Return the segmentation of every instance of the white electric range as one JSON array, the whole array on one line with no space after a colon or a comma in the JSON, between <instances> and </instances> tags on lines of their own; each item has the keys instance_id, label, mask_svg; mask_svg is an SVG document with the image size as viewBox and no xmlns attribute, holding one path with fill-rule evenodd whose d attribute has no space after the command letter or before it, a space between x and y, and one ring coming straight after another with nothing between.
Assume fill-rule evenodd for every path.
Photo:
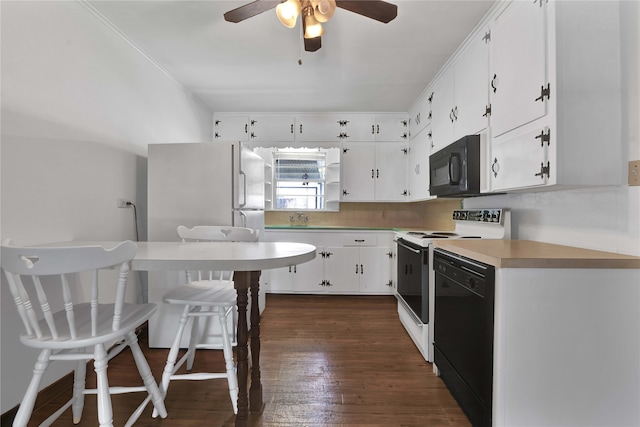
<instances>
[{"instance_id":1,"label":"white electric range","mask_svg":"<svg viewBox=\"0 0 640 427\"><path fill-rule=\"evenodd\" d=\"M433 285L434 281L433 264L433 241L437 239L509 239L511 235L510 210L498 208L486 209L461 209L453 211L452 216L455 226L454 231L404 231L396 233L397 253L397 283L396 296L398 300L398 311L401 322L426 360L433 362L433 332L435 291Z\"/></svg>"}]
</instances>

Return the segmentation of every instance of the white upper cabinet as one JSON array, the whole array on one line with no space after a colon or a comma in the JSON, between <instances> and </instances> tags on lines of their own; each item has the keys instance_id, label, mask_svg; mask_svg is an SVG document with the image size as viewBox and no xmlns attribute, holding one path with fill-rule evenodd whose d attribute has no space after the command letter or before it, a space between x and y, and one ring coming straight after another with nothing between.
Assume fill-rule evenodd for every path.
<instances>
[{"instance_id":1,"label":"white upper cabinet","mask_svg":"<svg viewBox=\"0 0 640 427\"><path fill-rule=\"evenodd\" d=\"M489 36L488 29L481 31L469 40L468 44L455 62L454 69L454 90L455 96L454 115L454 141L466 135L473 135L479 133L488 127L489 81Z\"/></svg>"},{"instance_id":2,"label":"white upper cabinet","mask_svg":"<svg viewBox=\"0 0 640 427\"><path fill-rule=\"evenodd\" d=\"M433 84L428 95L431 100L431 108L432 116L430 125L432 152L438 151L465 135L477 134L488 127L488 106L489 102L488 85L489 65L488 32L479 32L471 37L452 64L443 72Z\"/></svg>"},{"instance_id":3,"label":"white upper cabinet","mask_svg":"<svg viewBox=\"0 0 640 427\"><path fill-rule=\"evenodd\" d=\"M611 1L595 2L545 1L532 3L515 1L507 5L492 24L490 51L490 61L492 77L491 102L491 123L492 135L487 165L491 180L491 191L527 191L551 188L597 185L622 185L624 162L621 128L620 45L620 3Z\"/></svg>"},{"instance_id":4,"label":"white upper cabinet","mask_svg":"<svg viewBox=\"0 0 640 427\"><path fill-rule=\"evenodd\" d=\"M386 142L404 142L409 140L409 122L407 114L385 114L383 115L376 115L374 123L371 126L371 132L374 136L375 141Z\"/></svg>"},{"instance_id":5,"label":"white upper cabinet","mask_svg":"<svg viewBox=\"0 0 640 427\"><path fill-rule=\"evenodd\" d=\"M548 87L549 81L547 74L547 33L545 23L547 2L537 2L513 1L495 20L491 27L490 58L490 90L492 135L497 137L508 131L542 117L547 111L548 96L542 96L542 90Z\"/></svg>"},{"instance_id":6,"label":"white upper cabinet","mask_svg":"<svg viewBox=\"0 0 640 427\"><path fill-rule=\"evenodd\" d=\"M307 114L297 115L295 119L295 140L303 142L330 142L342 140L346 138L346 129L347 119L338 114L329 113L325 114Z\"/></svg>"},{"instance_id":7,"label":"white upper cabinet","mask_svg":"<svg viewBox=\"0 0 640 427\"><path fill-rule=\"evenodd\" d=\"M248 141L249 129L249 116L247 115L229 114L224 113L220 114L214 114L213 127L213 141L235 142L238 141L244 142Z\"/></svg>"},{"instance_id":8,"label":"white upper cabinet","mask_svg":"<svg viewBox=\"0 0 640 427\"><path fill-rule=\"evenodd\" d=\"M415 201L430 199L429 184L429 177L430 179L429 168L430 142L426 132L421 132L418 136L412 139L409 143L408 167L407 174L409 193L408 195L409 201Z\"/></svg>"},{"instance_id":9,"label":"white upper cabinet","mask_svg":"<svg viewBox=\"0 0 640 427\"><path fill-rule=\"evenodd\" d=\"M430 127L431 148L432 152L436 152L454 141L454 107L455 103L454 88L454 75L450 68L448 71L440 75L432 86L430 95L432 116Z\"/></svg>"},{"instance_id":10,"label":"white upper cabinet","mask_svg":"<svg viewBox=\"0 0 640 427\"><path fill-rule=\"evenodd\" d=\"M432 113L431 112L431 107L430 94L423 93L423 95L418 99L409 112L409 137L412 138L416 137L421 131L430 125Z\"/></svg>"},{"instance_id":11,"label":"white upper cabinet","mask_svg":"<svg viewBox=\"0 0 640 427\"><path fill-rule=\"evenodd\" d=\"M290 142L294 141L294 115L272 114L256 114L249 117L249 140L259 142Z\"/></svg>"},{"instance_id":12,"label":"white upper cabinet","mask_svg":"<svg viewBox=\"0 0 640 427\"><path fill-rule=\"evenodd\" d=\"M396 143L359 143L349 144L345 143L341 160L342 168L342 201L346 202L379 201L405 201L407 196L406 181L406 170L408 149Z\"/></svg>"},{"instance_id":13,"label":"white upper cabinet","mask_svg":"<svg viewBox=\"0 0 640 427\"><path fill-rule=\"evenodd\" d=\"M375 128L375 118L372 114L352 113L347 113L345 114L341 114L341 137L340 139L346 142L350 141L359 142L364 142L375 141L375 135L373 131Z\"/></svg>"}]
</instances>

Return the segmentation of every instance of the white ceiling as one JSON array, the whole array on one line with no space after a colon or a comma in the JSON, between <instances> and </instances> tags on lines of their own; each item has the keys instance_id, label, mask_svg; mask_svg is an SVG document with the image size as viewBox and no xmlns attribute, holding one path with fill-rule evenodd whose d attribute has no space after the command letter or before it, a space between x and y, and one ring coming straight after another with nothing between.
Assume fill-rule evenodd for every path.
<instances>
[{"instance_id":1,"label":"white ceiling","mask_svg":"<svg viewBox=\"0 0 640 427\"><path fill-rule=\"evenodd\" d=\"M482 18L494 0L389 0L398 6L398 18L385 24L339 8L332 19L325 26L321 49L316 52L303 52L299 20L294 30L284 27L271 10L238 23L224 22L223 14L252 0L166 1L89 1L89 4L213 112L260 112L359 111L406 112L449 57Z\"/></svg>"}]
</instances>

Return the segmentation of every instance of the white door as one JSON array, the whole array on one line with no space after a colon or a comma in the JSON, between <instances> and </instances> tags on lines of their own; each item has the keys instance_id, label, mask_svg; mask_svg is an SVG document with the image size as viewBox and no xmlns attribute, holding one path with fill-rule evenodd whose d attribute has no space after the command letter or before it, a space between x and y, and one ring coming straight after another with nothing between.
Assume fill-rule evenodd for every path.
<instances>
[{"instance_id":1,"label":"white door","mask_svg":"<svg viewBox=\"0 0 640 427\"><path fill-rule=\"evenodd\" d=\"M293 266L283 267L285 268L272 269L268 270L268 291L276 293L280 292L287 293L291 292L295 289L293 285L294 273Z\"/></svg>"},{"instance_id":2,"label":"white door","mask_svg":"<svg viewBox=\"0 0 640 427\"><path fill-rule=\"evenodd\" d=\"M390 285L391 275L391 258L389 255L392 249L385 247L364 247L360 249L360 264L361 268L360 283L360 291L367 293L393 293L393 289Z\"/></svg>"},{"instance_id":3,"label":"white door","mask_svg":"<svg viewBox=\"0 0 640 427\"><path fill-rule=\"evenodd\" d=\"M402 144L392 143L377 143L375 148L376 154L375 183L375 200L380 201L402 201L406 199L407 189L406 176L406 172L408 157L408 148Z\"/></svg>"},{"instance_id":4,"label":"white door","mask_svg":"<svg viewBox=\"0 0 640 427\"><path fill-rule=\"evenodd\" d=\"M375 175L376 143L356 143L354 144L345 144L342 157L342 189L343 187L342 201L350 202L355 201L371 201L375 200Z\"/></svg>"},{"instance_id":5,"label":"white door","mask_svg":"<svg viewBox=\"0 0 640 427\"><path fill-rule=\"evenodd\" d=\"M454 141L454 108L455 104L454 93L454 74L453 69L449 69L442 73L438 78L433 87L433 92L431 104L432 119L431 120L431 130L433 142L432 151L435 152L445 147Z\"/></svg>"},{"instance_id":6,"label":"white door","mask_svg":"<svg viewBox=\"0 0 640 427\"><path fill-rule=\"evenodd\" d=\"M359 249L351 247L329 247L324 249L332 254L329 258L325 258L324 267L324 277L331 285L327 290L331 293L358 293L360 288L359 281L361 275L359 261Z\"/></svg>"},{"instance_id":7,"label":"white door","mask_svg":"<svg viewBox=\"0 0 640 427\"><path fill-rule=\"evenodd\" d=\"M245 115L234 115L220 114L214 116L213 139L215 141L238 142L236 141L246 142L248 138L249 117Z\"/></svg>"},{"instance_id":8,"label":"white door","mask_svg":"<svg viewBox=\"0 0 640 427\"><path fill-rule=\"evenodd\" d=\"M295 128L295 141L321 142L340 141L340 134L345 131L340 125L341 118L336 114L305 114L296 116Z\"/></svg>"},{"instance_id":9,"label":"white door","mask_svg":"<svg viewBox=\"0 0 640 427\"><path fill-rule=\"evenodd\" d=\"M415 138L410 141L409 146L410 149L409 154L408 179L409 197L410 201L419 200L423 200L429 198L429 159L430 147L428 138L426 132L422 132Z\"/></svg>"},{"instance_id":10,"label":"white door","mask_svg":"<svg viewBox=\"0 0 640 427\"><path fill-rule=\"evenodd\" d=\"M491 155L489 169L491 180L491 191L497 191L546 185L548 176L541 170L547 166L546 159L546 149L542 145L539 137L542 132L546 132L546 128L537 128L527 132L514 131L494 139L491 145Z\"/></svg>"},{"instance_id":11,"label":"white door","mask_svg":"<svg viewBox=\"0 0 640 427\"><path fill-rule=\"evenodd\" d=\"M266 115L257 115L251 116L249 123L249 140L257 142L290 142L294 140L294 115L288 115L278 114Z\"/></svg>"},{"instance_id":12,"label":"white door","mask_svg":"<svg viewBox=\"0 0 640 427\"><path fill-rule=\"evenodd\" d=\"M324 249L320 247L316 247L316 257L311 261L295 266L294 273L294 290L301 293L310 292L317 293L322 292L326 292L327 287L322 286L323 274L324 260L320 254Z\"/></svg>"},{"instance_id":13,"label":"white door","mask_svg":"<svg viewBox=\"0 0 640 427\"><path fill-rule=\"evenodd\" d=\"M546 114L547 99L535 101L541 94L541 89L547 85L546 31L545 24L546 2L513 1L494 23L491 30L490 57L490 75L491 123L493 137L498 136L512 129L530 122Z\"/></svg>"},{"instance_id":14,"label":"white door","mask_svg":"<svg viewBox=\"0 0 640 427\"><path fill-rule=\"evenodd\" d=\"M485 111L489 103L489 52L488 43L484 35L487 34L483 31L471 40L455 63L454 73L455 103L454 111L455 115L454 141L466 135L477 134L488 126L488 116Z\"/></svg>"},{"instance_id":15,"label":"white door","mask_svg":"<svg viewBox=\"0 0 640 427\"><path fill-rule=\"evenodd\" d=\"M409 138L408 131L409 133L408 118L405 114L387 114L383 115L379 115L375 117L375 129L374 127L376 141L387 142L399 142L408 141Z\"/></svg>"}]
</instances>

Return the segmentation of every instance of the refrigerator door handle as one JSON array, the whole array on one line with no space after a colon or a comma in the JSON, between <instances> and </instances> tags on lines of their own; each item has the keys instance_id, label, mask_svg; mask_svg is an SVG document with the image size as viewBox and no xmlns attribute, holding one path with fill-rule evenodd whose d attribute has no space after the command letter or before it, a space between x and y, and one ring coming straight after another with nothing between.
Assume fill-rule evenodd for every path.
<instances>
[{"instance_id":1,"label":"refrigerator door handle","mask_svg":"<svg viewBox=\"0 0 640 427\"><path fill-rule=\"evenodd\" d=\"M239 177L242 181L242 187L241 198L238 199L239 207L244 207L246 204L247 186L247 182L246 175L244 172L240 171L239 173ZM239 201L242 200L242 202Z\"/></svg>"},{"instance_id":2,"label":"refrigerator door handle","mask_svg":"<svg viewBox=\"0 0 640 427\"><path fill-rule=\"evenodd\" d=\"M241 218L242 222L241 227L247 228L247 217L244 211L238 211L239 214Z\"/></svg>"}]
</instances>

